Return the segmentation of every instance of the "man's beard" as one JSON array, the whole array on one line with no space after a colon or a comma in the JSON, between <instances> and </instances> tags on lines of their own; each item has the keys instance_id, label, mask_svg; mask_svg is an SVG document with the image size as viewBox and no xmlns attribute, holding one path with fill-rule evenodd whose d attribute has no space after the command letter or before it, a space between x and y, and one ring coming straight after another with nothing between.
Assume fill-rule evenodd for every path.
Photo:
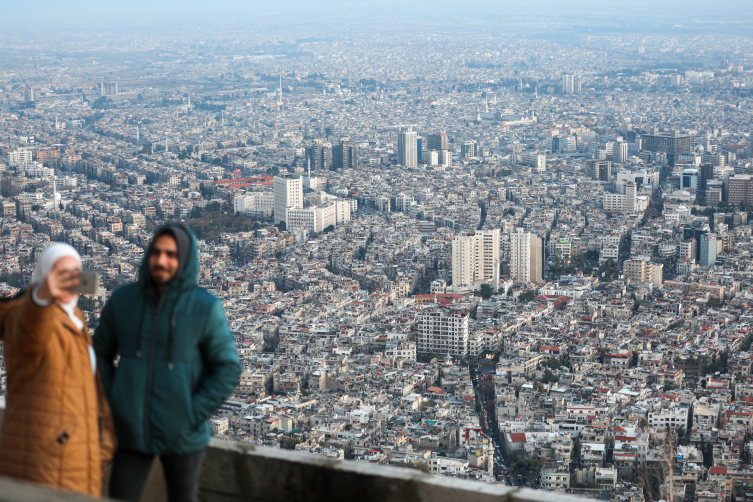
<instances>
[{"instance_id":1,"label":"man's beard","mask_svg":"<svg viewBox=\"0 0 753 502\"><path fill-rule=\"evenodd\" d=\"M171 282L175 277L175 275L170 276L166 279L161 279L154 273L157 272L163 271L168 272L163 268L159 268L151 271L152 281L157 284L160 285L165 285Z\"/></svg>"}]
</instances>

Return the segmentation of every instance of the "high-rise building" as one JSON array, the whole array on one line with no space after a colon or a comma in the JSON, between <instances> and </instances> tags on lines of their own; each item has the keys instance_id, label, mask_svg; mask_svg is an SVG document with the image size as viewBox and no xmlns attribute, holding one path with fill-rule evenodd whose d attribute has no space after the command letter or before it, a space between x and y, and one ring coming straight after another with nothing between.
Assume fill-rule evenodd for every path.
<instances>
[{"instance_id":1,"label":"high-rise building","mask_svg":"<svg viewBox=\"0 0 753 502\"><path fill-rule=\"evenodd\" d=\"M358 147L344 139L332 147L332 169L348 169L357 167Z\"/></svg>"},{"instance_id":2,"label":"high-rise building","mask_svg":"<svg viewBox=\"0 0 753 502\"><path fill-rule=\"evenodd\" d=\"M568 74L562 75L562 90L563 94L573 94L575 91L575 82L574 75Z\"/></svg>"},{"instance_id":3,"label":"high-rise building","mask_svg":"<svg viewBox=\"0 0 753 502\"><path fill-rule=\"evenodd\" d=\"M312 169L319 171L323 170L328 171L332 166L333 153L331 144L320 138L314 140L313 144L306 148L306 158L310 161Z\"/></svg>"},{"instance_id":4,"label":"high-rise building","mask_svg":"<svg viewBox=\"0 0 753 502\"><path fill-rule=\"evenodd\" d=\"M447 135L443 133L438 133L436 134L428 135L427 140L427 149L440 151L441 150L446 150L449 148L449 144Z\"/></svg>"},{"instance_id":5,"label":"high-rise building","mask_svg":"<svg viewBox=\"0 0 753 502\"><path fill-rule=\"evenodd\" d=\"M417 143L417 133L410 127L401 127L398 132L398 146L397 163L403 167L414 168L418 166Z\"/></svg>"},{"instance_id":6,"label":"high-rise building","mask_svg":"<svg viewBox=\"0 0 753 502\"><path fill-rule=\"evenodd\" d=\"M492 230L477 231L476 234L478 240L477 249L476 271L477 280L486 281L493 281L493 286L495 290L498 288L499 270L500 234L500 229L490 229Z\"/></svg>"},{"instance_id":7,"label":"high-rise building","mask_svg":"<svg viewBox=\"0 0 753 502\"><path fill-rule=\"evenodd\" d=\"M439 163L439 155L437 151L435 150L428 150L426 154L426 160L428 165L431 166L437 166Z\"/></svg>"},{"instance_id":8,"label":"high-rise building","mask_svg":"<svg viewBox=\"0 0 753 502\"><path fill-rule=\"evenodd\" d=\"M625 210L628 214L632 214L636 212L637 204L637 188L636 184L632 182L628 182L625 187Z\"/></svg>"},{"instance_id":9,"label":"high-rise building","mask_svg":"<svg viewBox=\"0 0 753 502\"><path fill-rule=\"evenodd\" d=\"M462 146L460 155L461 159L466 160L477 157L478 155L478 143L474 140L465 140Z\"/></svg>"},{"instance_id":10,"label":"high-rise building","mask_svg":"<svg viewBox=\"0 0 753 502\"><path fill-rule=\"evenodd\" d=\"M660 152L666 154L668 163L674 167L677 156L683 153L693 151L695 143L695 136L691 134L682 134L678 131L674 131L670 134L659 134L645 135L641 136L643 149L652 152Z\"/></svg>"},{"instance_id":11,"label":"high-rise building","mask_svg":"<svg viewBox=\"0 0 753 502\"><path fill-rule=\"evenodd\" d=\"M586 160L586 168L588 177L593 180L597 180L607 182L613 181L611 161L592 159Z\"/></svg>"},{"instance_id":12,"label":"high-rise building","mask_svg":"<svg viewBox=\"0 0 753 502\"><path fill-rule=\"evenodd\" d=\"M699 262L700 266L708 267L714 265L716 261L717 251L717 235L714 233L706 233L701 236L700 243L700 258Z\"/></svg>"},{"instance_id":13,"label":"high-rise building","mask_svg":"<svg viewBox=\"0 0 753 502\"><path fill-rule=\"evenodd\" d=\"M25 102L30 103L35 101L35 97L34 90L32 86L26 86L24 90L24 98Z\"/></svg>"},{"instance_id":14,"label":"high-rise building","mask_svg":"<svg viewBox=\"0 0 753 502\"><path fill-rule=\"evenodd\" d=\"M447 354L452 356L463 357L468 355L470 334L469 323L469 311L440 307L431 307L420 311L416 316L416 352L438 354Z\"/></svg>"},{"instance_id":15,"label":"high-rise building","mask_svg":"<svg viewBox=\"0 0 753 502\"><path fill-rule=\"evenodd\" d=\"M422 162L423 158L423 138L421 137L417 137L417 160L419 163Z\"/></svg>"},{"instance_id":16,"label":"high-rise building","mask_svg":"<svg viewBox=\"0 0 753 502\"><path fill-rule=\"evenodd\" d=\"M704 190L708 189L707 184L709 180L713 179L713 174L714 166L709 163L705 163L700 166L699 173L700 171L700 190Z\"/></svg>"},{"instance_id":17,"label":"high-rise building","mask_svg":"<svg viewBox=\"0 0 753 502\"><path fill-rule=\"evenodd\" d=\"M443 167L450 167L452 164L452 152L446 149L439 151L439 165Z\"/></svg>"},{"instance_id":18,"label":"high-rise building","mask_svg":"<svg viewBox=\"0 0 753 502\"><path fill-rule=\"evenodd\" d=\"M500 229L480 231L453 238L452 248L453 286L462 287L469 287L478 282L489 282L495 290L498 286L499 267Z\"/></svg>"},{"instance_id":19,"label":"high-rise building","mask_svg":"<svg viewBox=\"0 0 753 502\"><path fill-rule=\"evenodd\" d=\"M274 177L274 223L287 222L286 212L288 208L298 209L303 207L303 194L302 179L299 175L287 173L281 173Z\"/></svg>"},{"instance_id":20,"label":"high-rise building","mask_svg":"<svg viewBox=\"0 0 753 502\"><path fill-rule=\"evenodd\" d=\"M628 143L624 142L618 142L613 145L612 159L614 163L625 163L628 158L628 152L629 148Z\"/></svg>"},{"instance_id":21,"label":"high-rise building","mask_svg":"<svg viewBox=\"0 0 753 502\"><path fill-rule=\"evenodd\" d=\"M512 279L516 282L542 282L543 255L542 250L542 239L533 233L524 231L522 228L517 228L516 231L510 234L510 274Z\"/></svg>"},{"instance_id":22,"label":"high-rise building","mask_svg":"<svg viewBox=\"0 0 753 502\"><path fill-rule=\"evenodd\" d=\"M466 235L464 236L456 236L452 242L452 262L453 286L458 287L471 287L476 280L477 240L474 235Z\"/></svg>"},{"instance_id":23,"label":"high-rise building","mask_svg":"<svg viewBox=\"0 0 753 502\"><path fill-rule=\"evenodd\" d=\"M118 84L115 82L98 82L99 96L114 96L118 94Z\"/></svg>"},{"instance_id":24,"label":"high-rise building","mask_svg":"<svg viewBox=\"0 0 753 502\"><path fill-rule=\"evenodd\" d=\"M727 203L732 206L739 206L741 202L745 203L747 205L753 204L753 176L748 174L736 174L728 178L727 185Z\"/></svg>"}]
</instances>

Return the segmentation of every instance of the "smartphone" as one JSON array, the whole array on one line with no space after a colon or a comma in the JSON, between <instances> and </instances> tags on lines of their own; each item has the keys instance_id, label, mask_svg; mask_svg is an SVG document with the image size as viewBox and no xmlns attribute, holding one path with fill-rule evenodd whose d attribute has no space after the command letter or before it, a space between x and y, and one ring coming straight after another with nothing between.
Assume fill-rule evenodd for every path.
<instances>
[{"instance_id":1,"label":"smartphone","mask_svg":"<svg viewBox=\"0 0 753 502\"><path fill-rule=\"evenodd\" d=\"M79 285L71 288L69 291L81 294L95 295L97 291L99 282L99 277L98 273L91 271L80 271L78 277Z\"/></svg>"}]
</instances>

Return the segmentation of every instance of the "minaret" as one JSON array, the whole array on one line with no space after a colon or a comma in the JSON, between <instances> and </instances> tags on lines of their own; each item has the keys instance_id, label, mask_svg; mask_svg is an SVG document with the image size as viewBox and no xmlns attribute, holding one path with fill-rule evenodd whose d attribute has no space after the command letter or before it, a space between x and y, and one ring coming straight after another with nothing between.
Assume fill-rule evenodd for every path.
<instances>
[{"instance_id":1,"label":"minaret","mask_svg":"<svg viewBox=\"0 0 753 502\"><path fill-rule=\"evenodd\" d=\"M309 156L308 161L308 175L309 179L311 177L310 170L310 164L311 164L310 160L311 160Z\"/></svg>"},{"instance_id":2,"label":"minaret","mask_svg":"<svg viewBox=\"0 0 753 502\"><path fill-rule=\"evenodd\" d=\"M188 109L190 112L191 106L191 100L190 95L189 93L187 103Z\"/></svg>"},{"instance_id":3,"label":"minaret","mask_svg":"<svg viewBox=\"0 0 753 502\"><path fill-rule=\"evenodd\" d=\"M139 127L137 123L136 128L136 145L137 147L140 146L140 140Z\"/></svg>"},{"instance_id":4,"label":"minaret","mask_svg":"<svg viewBox=\"0 0 753 502\"><path fill-rule=\"evenodd\" d=\"M283 105L282 90L281 77L281 73L280 71L279 79L278 98L278 106L282 106Z\"/></svg>"},{"instance_id":5,"label":"minaret","mask_svg":"<svg viewBox=\"0 0 753 502\"><path fill-rule=\"evenodd\" d=\"M59 128L57 116L55 116L55 129L58 129Z\"/></svg>"}]
</instances>

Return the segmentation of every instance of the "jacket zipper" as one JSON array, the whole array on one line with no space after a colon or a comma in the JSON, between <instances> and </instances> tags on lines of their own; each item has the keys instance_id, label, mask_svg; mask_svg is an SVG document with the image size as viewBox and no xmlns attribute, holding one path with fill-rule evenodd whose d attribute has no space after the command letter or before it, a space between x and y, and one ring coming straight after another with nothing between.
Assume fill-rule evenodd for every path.
<instances>
[{"instance_id":1,"label":"jacket zipper","mask_svg":"<svg viewBox=\"0 0 753 502\"><path fill-rule=\"evenodd\" d=\"M145 400L144 431L146 449L150 450L150 436L149 432L150 412L150 405L152 389L152 385L151 385L155 345L156 341L156 329L159 313L162 307L166 292L163 292L160 296L156 309L153 315L149 357L147 372Z\"/></svg>"}]
</instances>

